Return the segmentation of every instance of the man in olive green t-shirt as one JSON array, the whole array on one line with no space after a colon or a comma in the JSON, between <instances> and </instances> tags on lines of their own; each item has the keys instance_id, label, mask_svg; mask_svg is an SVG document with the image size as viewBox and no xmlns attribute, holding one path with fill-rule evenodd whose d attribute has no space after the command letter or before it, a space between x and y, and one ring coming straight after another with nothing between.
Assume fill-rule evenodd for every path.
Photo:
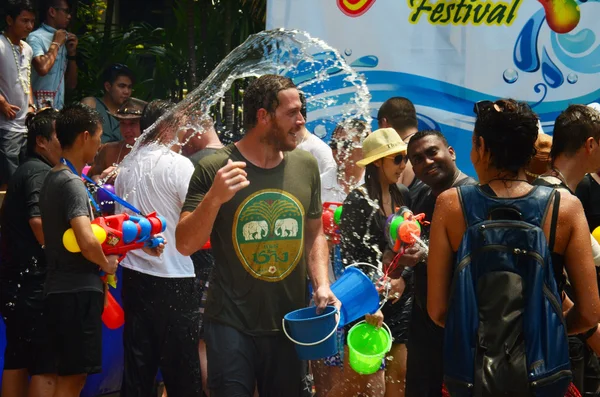
<instances>
[{"instance_id":1,"label":"man in olive green t-shirt","mask_svg":"<svg viewBox=\"0 0 600 397\"><path fill-rule=\"evenodd\" d=\"M316 159L307 152L296 149L297 136L305 122L300 112L301 104L298 90L290 79L274 75L265 75L253 82L244 93L244 125L247 131L242 139L201 160L198 164L191 181L176 233L176 247L184 255L189 255L201 248L210 237L216 264L211 279L205 313L205 335L209 363L208 384L211 396L252 395L257 385L260 395L299 397L301 392L302 368L293 345L281 332L281 322L284 315L305 305L306 273L310 275L315 291L313 298L321 311L328 304L340 306L339 302L330 290L328 276L328 249L321 222L320 176Z\"/></svg>"}]
</instances>

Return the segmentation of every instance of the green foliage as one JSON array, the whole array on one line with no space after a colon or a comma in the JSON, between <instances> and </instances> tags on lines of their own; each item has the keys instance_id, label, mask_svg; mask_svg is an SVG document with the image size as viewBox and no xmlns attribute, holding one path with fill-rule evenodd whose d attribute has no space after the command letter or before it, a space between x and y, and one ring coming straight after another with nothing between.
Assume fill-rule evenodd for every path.
<instances>
[{"instance_id":1,"label":"green foliage","mask_svg":"<svg viewBox=\"0 0 600 397\"><path fill-rule=\"evenodd\" d=\"M79 99L86 96L101 96L102 92L101 72L112 63L124 63L135 72L134 96L146 100L157 98L181 99L185 92L194 89L191 84L190 61L193 52L196 60L195 77L198 85L232 49L244 41L248 35L264 29L264 20L266 9L266 0L176 0L172 7L164 10L165 17L163 26L155 27L141 21L128 26L114 26L109 37L105 37L102 22L107 5L107 0L93 0L84 5L81 1L77 8L77 26L73 27L75 31L86 31L79 38L79 76L77 89L69 94L72 99ZM189 28L194 30L190 41ZM230 19L226 20L228 6Z\"/></svg>"}]
</instances>

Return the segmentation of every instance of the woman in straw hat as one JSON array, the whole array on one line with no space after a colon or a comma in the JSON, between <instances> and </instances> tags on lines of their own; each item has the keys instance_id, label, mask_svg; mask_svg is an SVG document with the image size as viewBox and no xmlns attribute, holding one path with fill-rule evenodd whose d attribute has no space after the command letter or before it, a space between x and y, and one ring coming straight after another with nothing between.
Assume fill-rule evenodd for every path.
<instances>
[{"instance_id":1,"label":"woman in straw hat","mask_svg":"<svg viewBox=\"0 0 600 397\"><path fill-rule=\"evenodd\" d=\"M343 261L348 265L358 262L365 262L380 268L387 267L390 261L389 256L384 254L388 248L385 233L386 219L402 206L410 206L408 188L396 183L406 165L406 145L394 129L387 128L376 130L363 141L363 159L357 162L358 166L365 167L365 183L351 192L345 200L340 224ZM389 276L394 277L392 293L395 299L384 307L383 312L386 316L386 324L391 327L394 344L391 352L392 360L386 361L388 375L384 377L383 364L380 371L372 375L362 376L353 371L345 360L343 381L334 386L328 396L344 396L365 393L370 396L403 396L403 385L406 362L406 350L407 328L412 300L408 294L403 294L405 284L401 274L404 266L415 265L417 256L410 252L405 257L401 257L399 270ZM384 315L380 311L375 314L366 316L367 322L381 327ZM386 390L386 377L389 384L395 384Z\"/></svg>"}]
</instances>

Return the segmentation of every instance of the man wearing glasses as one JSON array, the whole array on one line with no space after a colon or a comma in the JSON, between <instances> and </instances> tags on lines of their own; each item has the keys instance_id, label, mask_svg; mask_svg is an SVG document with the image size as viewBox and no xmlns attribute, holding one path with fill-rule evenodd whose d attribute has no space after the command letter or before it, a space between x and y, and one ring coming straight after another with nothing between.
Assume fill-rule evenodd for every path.
<instances>
[{"instance_id":1,"label":"man wearing glasses","mask_svg":"<svg viewBox=\"0 0 600 397\"><path fill-rule=\"evenodd\" d=\"M28 44L32 47L33 53L31 81L34 99L38 108L47 107L52 107L59 110L64 106L65 86L70 90L75 88L77 83L77 73L76 54L78 41L77 36L66 31L71 19L71 12L67 0L47 0L44 8L46 12L42 14L43 22L40 27L29 35L27 39Z\"/></svg>"},{"instance_id":2,"label":"man wearing glasses","mask_svg":"<svg viewBox=\"0 0 600 397\"><path fill-rule=\"evenodd\" d=\"M134 80L133 72L126 66L118 63L111 65L105 69L102 75L102 79L104 94L102 98L92 97L85 97L82 102L100 113L103 125L102 144L110 142L118 142L123 139L120 128L119 121L113 115L117 113L118 109L131 97Z\"/></svg>"}]
</instances>

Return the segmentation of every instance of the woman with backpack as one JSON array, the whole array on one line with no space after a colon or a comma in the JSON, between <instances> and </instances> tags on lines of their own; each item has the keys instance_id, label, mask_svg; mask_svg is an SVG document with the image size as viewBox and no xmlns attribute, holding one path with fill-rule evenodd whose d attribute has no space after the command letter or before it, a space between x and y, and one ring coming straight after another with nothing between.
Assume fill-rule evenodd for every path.
<instances>
[{"instance_id":1,"label":"woman with backpack","mask_svg":"<svg viewBox=\"0 0 600 397\"><path fill-rule=\"evenodd\" d=\"M519 396L562 397L567 392L571 379L567 339L567 334L584 333L598 324L600 305L588 229L581 203L573 196L542 186L532 187L526 180L525 169L535 153L534 145L538 134L537 117L528 105L510 99L478 102L474 110L477 116L472 141L471 159L481 185L461 187L444 192L438 198L431 226L428 271L428 312L434 322L445 328L444 357L444 382L452 396ZM561 304L566 271L573 287L576 304L564 312Z\"/></svg>"},{"instance_id":2,"label":"woman with backpack","mask_svg":"<svg viewBox=\"0 0 600 397\"><path fill-rule=\"evenodd\" d=\"M383 270L387 269L394 255L385 254L388 249L385 234L386 219L403 206L410 207L410 199L407 187L395 184L406 165L406 154L407 146L393 128L383 128L375 131L366 138L362 145L363 158L356 162L358 166L365 167L365 183L352 191L344 201L340 225L342 258L347 266L361 261L379 267L383 264ZM406 366L406 344L412 299L409 293L404 294L405 282L402 277L404 266L415 266L421 253L419 248L411 247L406 250L406 254L399 258L397 270L390 273L393 299L382 308L386 323L390 328L394 339L390 357L386 362L385 377L383 369L372 375L360 375L351 369L346 360L343 366L343 381L334 386L327 397L355 395L361 393L371 396L385 396L404 396L404 381ZM383 316L376 318L367 315L367 322L381 326Z\"/></svg>"}]
</instances>

